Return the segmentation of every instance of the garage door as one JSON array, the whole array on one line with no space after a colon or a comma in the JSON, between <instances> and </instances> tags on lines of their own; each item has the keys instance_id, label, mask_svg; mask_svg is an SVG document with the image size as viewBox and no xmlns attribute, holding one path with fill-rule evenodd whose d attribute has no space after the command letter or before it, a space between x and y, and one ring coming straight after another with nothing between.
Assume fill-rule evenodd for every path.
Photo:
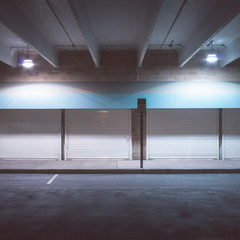
<instances>
[{"instance_id":1,"label":"garage door","mask_svg":"<svg viewBox=\"0 0 240 240\"><path fill-rule=\"evenodd\" d=\"M217 159L217 110L210 109L206 110L197 109L199 110L187 109L181 109L177 110L148 110L148 152L149 158L198 158Z\"/></svg>"},{"instance_id":2,"label":"garage door","mask_svg":"<svg viewBox=\"0 0 240 240\"><path fill-rule=\"evenodd\" d=\"M86 158L90 158L94 159L99 158L114 158L129 159L130 155L130 111L121 109L117 110L96 110L93 109L89 110L66 110L66 130L67 158L69 159Z\"/></svg>"},{"instance_id":3,"label":"garage door","mask_svg":"<svg viewBox=\"0 0 240 240\"><path fill-rule=\"evenodd\" d=\"M240 159L240 110L238 109L226 109L224 110L223 111L223 140L224 152L223 150L224 159Z\"/></svg>"},{"instance_id":4,"label":"garage door","mask_svg":"<svg viewBox=\"0 0 240 240\"><path fill-rule=\"evenodd\" d=\"M3 159L58 159L60 154L60 110L0 110L0 158Z\"/></svg>"}]
</instances>

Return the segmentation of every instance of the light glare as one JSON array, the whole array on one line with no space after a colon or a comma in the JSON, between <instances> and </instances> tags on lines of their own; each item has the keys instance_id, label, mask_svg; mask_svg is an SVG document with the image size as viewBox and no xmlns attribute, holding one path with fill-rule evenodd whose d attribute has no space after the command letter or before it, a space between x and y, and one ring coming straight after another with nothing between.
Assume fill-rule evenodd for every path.
<instances>
[{"instance_id":1,"label":"light glare","mask_svg":"<svg viewBox=\"0 0 240 240\"><path fill-rule=\"evenodd\" d=\"M26 59L24 60L22 65L26 68L32 68L34 65L31 59Z\"/></svg>"},{"instance_id":2,"label":"light glare","mask_svg":"<svg viewBox=\"0 0 240 240\"><path fill-rule=\"evenodd\" d=\"M217 55L215 54L208 54L207 59L206 58L207 62L212 63L216 62L218 59Z\"/></svg>"}]
</instances>

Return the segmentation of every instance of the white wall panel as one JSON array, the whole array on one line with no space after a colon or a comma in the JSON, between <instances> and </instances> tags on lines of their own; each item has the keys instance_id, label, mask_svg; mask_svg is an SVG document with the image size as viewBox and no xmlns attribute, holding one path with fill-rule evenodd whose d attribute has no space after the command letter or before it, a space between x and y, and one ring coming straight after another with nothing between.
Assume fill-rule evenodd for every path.
<instances>
[{"instance_id":1,"label":"white wall panel","mask_svg":"<svg viewBox=\"0 0 240 240\"><path fill-rule=\"evenodd\" d=\"M52 159L50 158L58 159L60 155L60 110L0 110L0 158L3 159Z\"/></svg>"},{"instance_id":2,"label":"white wall panel","mask_svg":"<svg viewBox=\"0 0 240 240\"><path fill-rule=\"evenodd\" d=\"M224 155L224 159L240 159L240 109L224 109L223 112L223 125L224 123L223 130L223 139L224 149L223 153Z\"/></svg>"},{"instance_id":3,"label":"white wall panel","mask_svg":"<svg viewBox=\"0 0 240 240\"><path fill-rule=\"evenodd\" d=\"M202 109L179 109L175 110L171 109L163 109L159 110L148 110L148 150L149 158L204 158L217 159L217 110L211 109L204 110Z\"/></svg>"},{"instance_id":4,"label":"white wall panel","mask_svg":"<svg viewBox=\"0 0 240 240\"><path fill-rule=\"evenodd\" d=\"M129 159L130 155L130 110L126 110L121 109L115 110L92 110L83 110L66 110L66 125L67 147L67 158L71 159L84 158L116 158Z\"/></svg>"}]
</instances>

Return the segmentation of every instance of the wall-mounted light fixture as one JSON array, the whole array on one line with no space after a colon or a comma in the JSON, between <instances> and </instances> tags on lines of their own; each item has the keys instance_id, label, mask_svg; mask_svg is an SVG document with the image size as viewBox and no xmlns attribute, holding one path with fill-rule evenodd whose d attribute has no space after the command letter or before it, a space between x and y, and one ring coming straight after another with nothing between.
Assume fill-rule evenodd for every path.
<instances>
[{"instance_id":1,"label":"wall-mounted light fixture","mask_svg":"<svg viewBox=\"0 0 240 240\"><path fill-rule=\"evenodd\" d=\"M213 40L211 41L207 44L207 47L211 47L211 51L207 56L206 61L209 63L213 63L217 62L219 58L218 57L217 53L216 52L213 48Z\"/></svg>"},{"instance_id":2,"label":"wall-mounted light fixture","mask_svg":"<svg viewBox=\"0 0 240 240\"><path fill-rule=\"evenodd\" d=\"M207 62L212 63L216 63L214 62L218 61L218 57L217 57L216 53L211 53L210 55L209 53L206 59Z\"/></svg>"},{"instance_id":3,"label":"wall-mounted light fixture","mask_svg":"<svg viewBox=\"0 0 240 240\"><path fill-rule=\"evenodd\" d=\"M27 46L27 56L24 60L22 64L23 67L28 68L32 68L34 65L33 61L30 59L28 49L28 44Z\"/></svg>"}]
</instances>

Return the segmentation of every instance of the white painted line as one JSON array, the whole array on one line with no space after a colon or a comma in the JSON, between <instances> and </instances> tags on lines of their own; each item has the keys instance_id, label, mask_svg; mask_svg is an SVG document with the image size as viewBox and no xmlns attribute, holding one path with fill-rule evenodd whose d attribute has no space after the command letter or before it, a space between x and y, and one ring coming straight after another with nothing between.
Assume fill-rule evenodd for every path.
<instances>
[{"instance_id":1,"label":"white painted line","mask_svg":"<svg viewBox=\"0 0 240 240\"><path fill-rule=\"evenodd\" d=\"M57 176L58 178L58 174L54 175L47 183L47 184L51 184L56 178Z\"/></svg>"}]
</instances>

